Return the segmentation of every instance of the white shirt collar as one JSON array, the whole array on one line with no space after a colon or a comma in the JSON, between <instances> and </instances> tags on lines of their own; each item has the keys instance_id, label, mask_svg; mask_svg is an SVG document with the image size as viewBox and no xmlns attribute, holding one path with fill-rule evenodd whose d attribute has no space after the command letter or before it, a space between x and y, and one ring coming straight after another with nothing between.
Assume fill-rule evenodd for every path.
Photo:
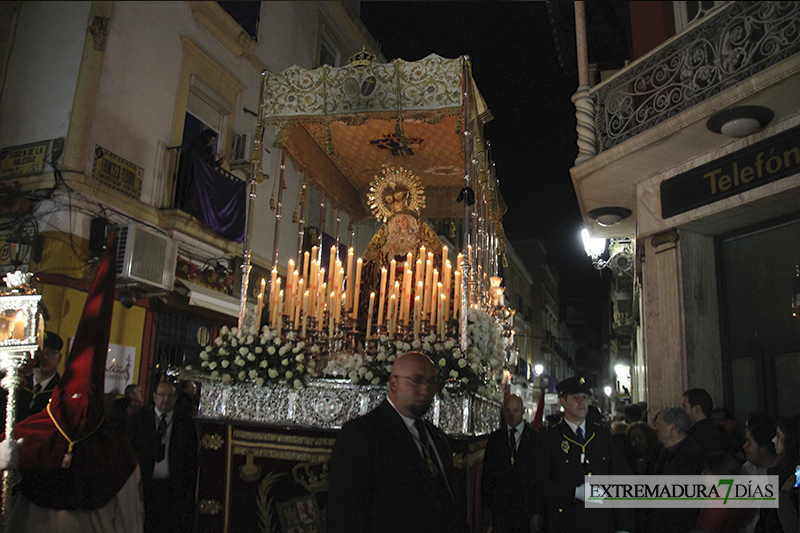
<instances>
[{"instance_id":1,"label":"white shirt collar","mask_svg":"<svg viewBox=\"0 0 800 533\"><path fill-rule=\"evenodd\" d=\"M586 434L586 422L585 418L584 420L580 426L574 424L565 418L564 420L568 425L573 432L577 435L577 428L579 427L583 430L584 436L588 436Z\"/></svg>"},{"instance_id":2,"label":"white shirt collar","mask_svg":"<svg viewBox=\"0 0 800 533\"><path fill-rule=\"evenodd\" d=\"M525 421L523 419L518 425L513 428L517 431L515 431L515 435L521 435L524 429L525 425ZM506 429L508 432L511 428L511 426L506 425Z\"/></svg>"},{"instance_id":3,"label":"white shirt collar","mask_svg":"<svg viewBox=\"0 0 800 533\"><path fill-rule=\"evenodd\" d=\"M409 429L414 428L414 432L416 433L416 429L414 425L416 420L416 419L408 417L399 412L393 402L387 397L387 400L390 404L396 411L401 417Z\"/></svg>"}]
</instances>

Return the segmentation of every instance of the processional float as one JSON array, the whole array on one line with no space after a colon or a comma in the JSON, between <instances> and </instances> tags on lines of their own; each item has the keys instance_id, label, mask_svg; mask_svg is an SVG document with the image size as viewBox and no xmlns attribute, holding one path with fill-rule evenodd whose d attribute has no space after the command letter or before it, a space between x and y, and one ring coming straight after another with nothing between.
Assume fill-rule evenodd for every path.
<instances>
[{"instance_id":1,"label":"processional float","mask_svg":"<svg viewBox=\"0 0 800 533\"><path fill-rule=\"evenodd\" d=\"M286 385L290 389L343 386L308 379L333 368L356 384L384 385L394 357L408 348L424 351L440 364L440 376L451 384L450 390L488 394L485 385L496 382L511 352L511 311L504 305L498 275L500 257L504 257L502 215L505 210L482 128L492 117L472 77L469 57L446 59L433 54L418 62L395 60L386 64L374 63L374 56L361 52L342 68L324 66L310 71L294 66L281 73L262 73L246 234L238 329L224 331L202 351L200 372L249 388L269 383ZM275 221L271 280L263 280L255 309L248 311L250 256L256 189L261 173L261 144L265 126L277 127L275 146L282 150ZM338 257L338 219L336 241L324 265L322 245L304 249L304 192L307 184L319 190L325 200L357 221L373 215L383 224L362 256L355 259L352 246L345 257ZM303 176L296 256L288 260L286 277L278 275L278 248L283 205L284 171L288 161ZM205 387L213 397L205 398L207 416L231 416L229 394ZM461 249L457 253L442 245L428 221L454 229L460 225ZM476 425L460 416L454 431L471 434ZM337 417L330 426L341 425Z\"/></svg>"}]
</instances>

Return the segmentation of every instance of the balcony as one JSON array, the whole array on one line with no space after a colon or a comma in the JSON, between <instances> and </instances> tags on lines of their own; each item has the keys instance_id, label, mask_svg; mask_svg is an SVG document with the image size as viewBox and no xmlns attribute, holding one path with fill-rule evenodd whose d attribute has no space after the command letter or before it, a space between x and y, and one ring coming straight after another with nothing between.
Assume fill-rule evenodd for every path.
<instances>
[{"instance_id":1,"label":"balcony","mask_svg":"<svg viewBox=\"0 0 800 533\"><path fill-rule=\"evenodd\" d=\"M637 183L737 141L707 130L706 121L717 112L733 106L758 105L769 107L774 113L773 126L797 114L797 96L800 92L800 2L730 2L590 90L589 97L594 110L580 126L595 145L597 153L573 167L572 175L585 223L594 226L586 213L596 208L611 205L629 208L635 214L613 228L596 228L596 236L611 237L637 234ZM639 235L660 231L655 221L652 226L639 227Z\"/></svg>"}]
</instances>

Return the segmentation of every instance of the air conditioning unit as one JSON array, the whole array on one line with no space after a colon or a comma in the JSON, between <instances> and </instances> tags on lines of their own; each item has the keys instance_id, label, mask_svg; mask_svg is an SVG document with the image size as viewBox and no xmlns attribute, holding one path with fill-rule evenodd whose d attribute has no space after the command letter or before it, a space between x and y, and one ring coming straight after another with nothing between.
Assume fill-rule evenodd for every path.
<instances>
[{"instance_id":1,"label":"air conditioning unit","mask_svg":"<svg viewBox=\"0 0 800 533\"><path fill-rule=\"evenodd\" d=\"M116 268L117 284L139 284L149 287L172 291L174 287L175 273L177 262L177 243L169 237L146 228L138 224L129 224L116 227L117 243L117 255Z\"/></svg>"},{"instance_id":2,"label":"air conditioning unit","mask_svg":"<svg viewBox=\"0 0 800 533\"><path fill-rule=\"evenodd\" d=\"M254 149L254 142L253 135L249 133L243 133L239 134L236 134L234 138L230 163L231 167L239 167L249 165L252 161Z\"/></svg>"}]
</instances>

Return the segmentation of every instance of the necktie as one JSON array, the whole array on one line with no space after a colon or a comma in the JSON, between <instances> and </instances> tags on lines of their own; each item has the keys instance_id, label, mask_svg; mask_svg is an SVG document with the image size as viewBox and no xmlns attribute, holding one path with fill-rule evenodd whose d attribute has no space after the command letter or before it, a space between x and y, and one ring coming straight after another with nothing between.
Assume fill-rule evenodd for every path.
<instances>
[{"instance_id":1,"label":"necktie","mask_svg":"<svg viewBox=\"0 0 800 533\"><path fill-rule=\"evenodd\" d=\"M511 462L513 465L515 461L516 447L516 437L515 439L516 428L510 428L509 435L509 444L511 455Z\"/></svg>"},{"instance_id":2,"label":"necktie","mask_svg":"<svg viewBox=\"0 0 800 533\"><path fill-rule=\"evenodd\" d=\"M165 445L163 441L164 437L166 434L167 430L166 413L163 413L160 418L157 430L159 436L156 451L156 462L162 461L165 457Z\"/></svg>"},{"instance_id":3,"label":"necktie","mask_svg":"<svg viewBox=\"0 0 800 533\"><path fill-rule=\"evenodd\" d=\"M421 419L416 419L414 425L418 432L420 442L422 447L423 453L428 471L443 494L447 494L452 500L452 495L443 475L438 466L438 461L434 450L428 436L424 423Z\"/></svg>"},{"instance_id":4,"label":"necktie","mask_svg":"<svg viewBox=\"0 0 800 533\"><path fill-rule=\"evenodd\" d=\"M576 435L578 440L581 444L584 444L584 433L582 428L578 427L576 431Z\"/></svg>"},{"instance_id":5,"label":"necktie","mask_svg":"<svg viewBox=\"0 0 800 533\"><path fill-rule=\"evenodd\" d=\"M35 394L41 392L42 388L41 384L39 383L37 383L34 388L34 392Z\"/></svg>"}]
</instances>

